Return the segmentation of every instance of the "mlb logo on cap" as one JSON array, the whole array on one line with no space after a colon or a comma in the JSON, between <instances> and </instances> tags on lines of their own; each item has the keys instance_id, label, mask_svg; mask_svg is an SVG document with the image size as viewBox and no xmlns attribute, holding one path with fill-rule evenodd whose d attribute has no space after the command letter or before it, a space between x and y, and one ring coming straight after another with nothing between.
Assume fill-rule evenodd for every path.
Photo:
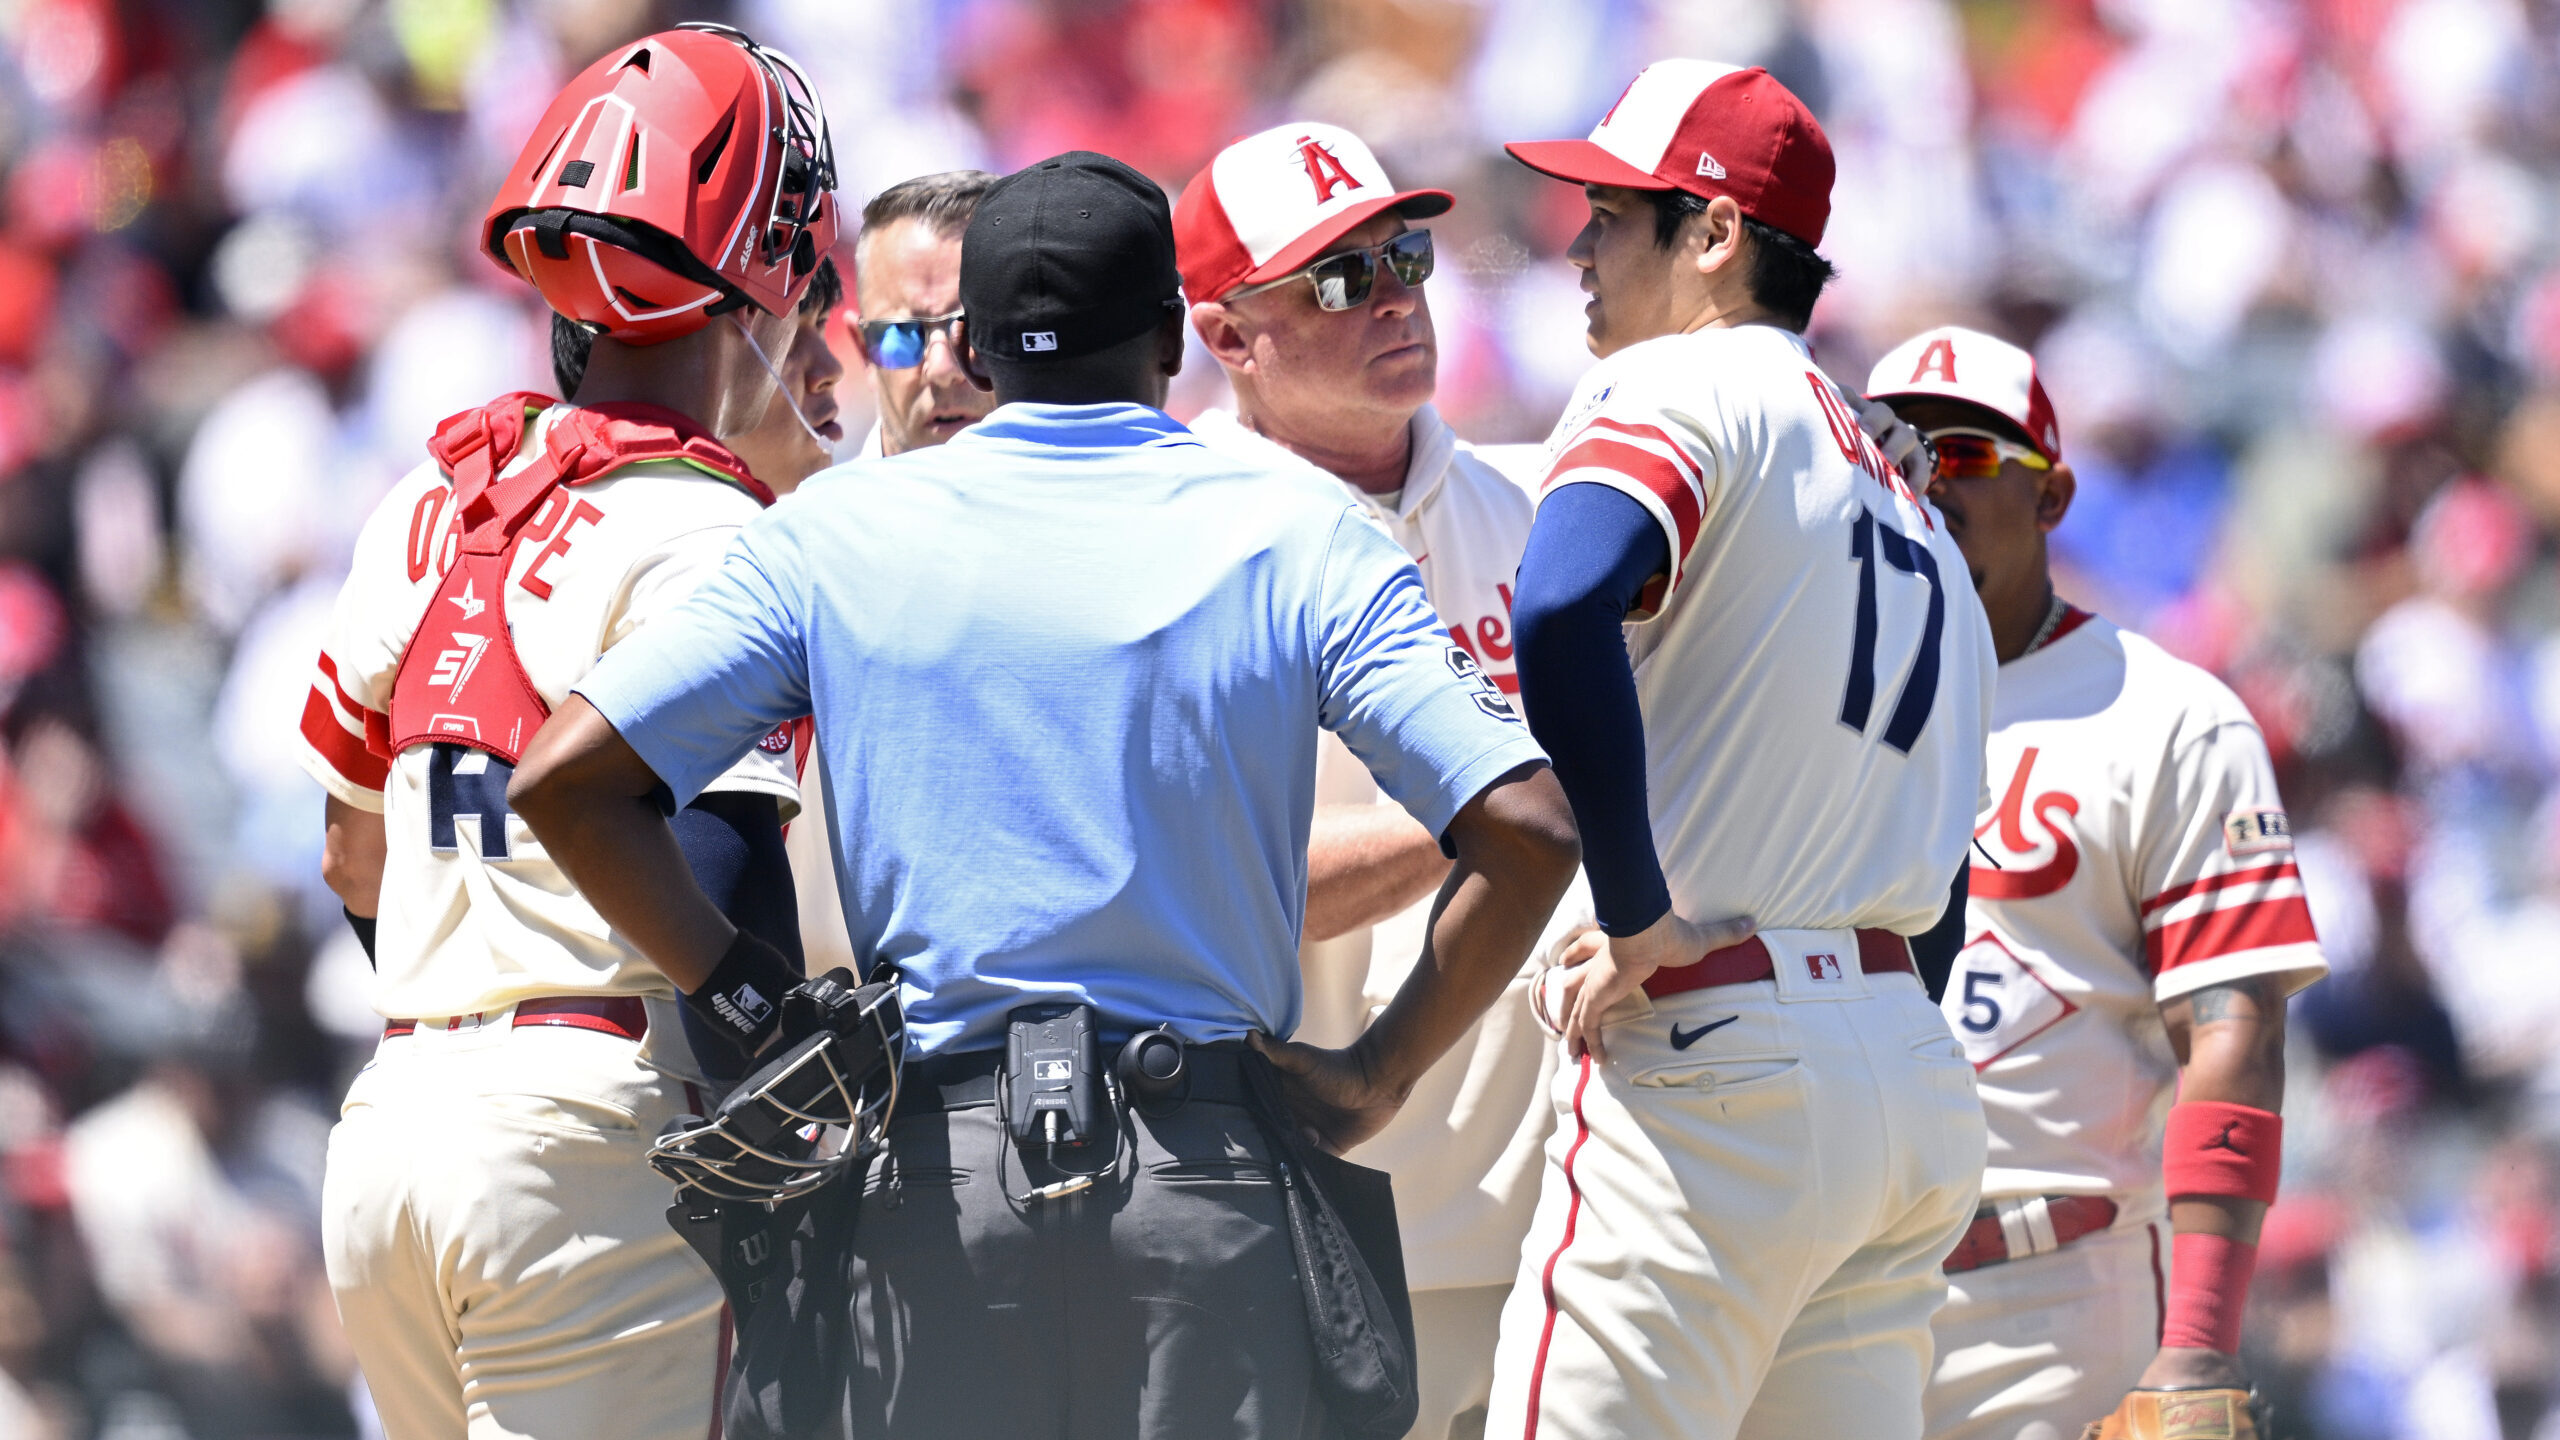
<instances>
[{"instance_id":1,"label":"mlb logo on cap","mask_svg":"<svg viewBox=\"0 0 2560 1440\"><path fill-rule=\"evenodd\" d=\"M2038 375L2035 359L2028 351L1988 334L1948 325L1921 333L1886 354L1872 369L1868 385L1868 398L1884 401L1930 397L1959 401L1993 412L2014 425L2047 460L2061 461L2058 430L2053 408Z\"/></svg>"},{"instance_id":2,"label":"mlb logo on cap","mask_svg":"<svg viewBox=\"0 0 2560 1440\"><path fill-rule=\"evenodd\" d=\"M1586 140L1516 142L1506 151L1535 170L1566 181L1653 190L1678 189L1704 197L1731 196L1745 215L1812 245L1820 244L1826 225L1836 165L1825 133L1801 101L1760 67L1746 69L1691 59L1659 61L1640 72Z\"/></svg>"},{"instance_id":3,"label":"mlb logo on cap","mask_svg":"<svg viewBox=\"0 0 2560 1440\"><path fill-rule=\"evenodd\" d=\"M1351 230L1389 210L1411 220L1447 212L1454 198L1441 190L1398 191L1367 146L1347 129L1309 122L1279 126L1236 141L1218 153L1184 189L1174 213L1178 260L1189 300L1215 301L1242 287L1280 278L1302 267Z\"/></svg>"}]
</instances>

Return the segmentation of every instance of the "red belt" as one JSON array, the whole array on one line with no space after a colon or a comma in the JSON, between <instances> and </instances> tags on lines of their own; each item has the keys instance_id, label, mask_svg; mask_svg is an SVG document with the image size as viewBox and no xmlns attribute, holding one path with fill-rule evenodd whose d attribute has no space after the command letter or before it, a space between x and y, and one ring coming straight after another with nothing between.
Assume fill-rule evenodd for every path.
<instances>
[{"instance_id":1,"label":"red belt","mask_svg":"<svg viewBox=\"0 0 2560 1440\"><path fill-rule=\"evenodd\" d=\"M639 997L595 998L552 997L520 1001L514 1008L512 1027L561 1026L597 1031L635 1042L644 1037L648 1026L645 1002ZM385 1039L413 1034L421 1025L450 1031L483 1019L489 1011L432 1022L397 1018L387 1021L382 1035Z\"/></svg>"},{"instance_id":2,"label":"red belt","mask_svg":"<svg viewBox=\"0 0 2560 1440\"><path fill-rule=\"evenodd\" d=\"M2048 1196L1986 1202L1942 1267L1948 1273L1967 1271L2051 1251L2112 1226L2119 1210L2112 1200L2095 1196ZM2013 1247L2010 1235L2016 1229L2024 1243Z\"/></svg>"},{"instance_id":3,"label":"red belt","mask_svg":"<svg viewBox=\"0 0 2560 1440\"><path fill-rule=\"evenodd\" d=\"M1642 985L1646 995L1658 999L1703 988L1775 979L1775 962L1769 947L1756 935L1737 944L1712 951L1695 964L1657 969ZM1861 969L1868 974L1916 973L1907 940L1895 932L1879 929L1860 929L1855 932Z\"/></svg>"}]
</instances>

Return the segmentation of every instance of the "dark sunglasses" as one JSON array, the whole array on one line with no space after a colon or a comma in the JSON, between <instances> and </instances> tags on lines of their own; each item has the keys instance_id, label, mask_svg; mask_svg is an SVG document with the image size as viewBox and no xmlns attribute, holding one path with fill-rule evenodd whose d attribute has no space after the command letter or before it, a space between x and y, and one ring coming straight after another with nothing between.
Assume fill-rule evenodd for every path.
<instances>
[{"instance_id":1,"label":"dark sunglasses","mask_svg":"<svg viewBox=\"0 0 2560 1440\"><path fill-rule=\"evenodd\" d=\"M923 362L932 337L940 332L957 344L957 328L963 320L963 312L955 311L945 315L895 320L860 321L855 327L865 357L875 367L891 370L914 368Z\"/></svg>"},{"instance_id":2,"label":"dark sunglasses","mask_svg":"<svg viewBox=\"0 0 2560 1440\"><path fill-rule=\"evenodd\" d=\"M1403 285L1416 288L1432 277L1436 258L1429 229L1410 230L1379 245L1327 255L1284 277L1230 292L1229 300L1266 291L1304 279L1313 281L1319 308L1336 312L1358 308L1370 299L1381 259Z\"/></svg>"}]
</instances>

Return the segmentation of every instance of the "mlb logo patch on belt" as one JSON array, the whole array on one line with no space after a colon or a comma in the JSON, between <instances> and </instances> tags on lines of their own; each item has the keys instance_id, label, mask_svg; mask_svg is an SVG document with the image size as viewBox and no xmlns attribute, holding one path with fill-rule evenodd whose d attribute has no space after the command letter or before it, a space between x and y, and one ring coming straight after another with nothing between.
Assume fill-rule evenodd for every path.
<instances>
[{"instance_id":1,"label":"mlb logo patch on belt","mask_svg":"<svg viewBox=\"0 0 2560 1440\"><path fill-rule=\"evenodd\" d=\"M1845 979L1845 973L1836 952L1807 953L1803 958L1810 980L1821 983L1842 983Z\"/></svg>"}]
</instances>

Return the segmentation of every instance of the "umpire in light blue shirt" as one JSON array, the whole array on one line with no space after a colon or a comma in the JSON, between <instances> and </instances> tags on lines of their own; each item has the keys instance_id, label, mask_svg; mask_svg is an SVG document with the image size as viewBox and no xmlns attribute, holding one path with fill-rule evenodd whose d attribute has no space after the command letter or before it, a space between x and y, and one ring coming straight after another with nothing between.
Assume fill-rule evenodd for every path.
<instances>
[{"instance_id":1,"label":"umpire in light blue shirt","mask_svg":"<svg viewBox=\"0 0 2560 1440\"><path fill-rule=\"evenodd\" d=\"M1166 197L1120 161L1079 151L1008 176L982 202L963 242L964 362L998 408L944 446L830 471L746 527L720 572L668 619L615 646L535 740L513 782L514 807L602 915L752 1050L771 1041L736 998L784 992L799 977L701 897L663 819L785 719L815 714L848 929L858 952L902 967L912 1055L890 1152L854 1227L854 1434L900 1437L1317 1437L1328 1431L1270 1140L1242 1106L1247 1047L1269 1058L1300 1133L1338 1151L1374 1133L1518 970L1579 857L1568 808L1534 741L1437 623L1412 564L1329 483L1273 473L1208 450L1159 408L1182 359L1184 325ZM1365 1036L1338 1052L1284 1042L1300 1016L1299 941L1318 727L1333 729L1456 858L1418 966ZM1108 1059L1127 1037L1162 1026L1188 1043L1188 1100L1138 1109L1078 1159L1009 1132L995 1102L1010 1017L1082 1006Z\"/></svg>"}]
</instances>

